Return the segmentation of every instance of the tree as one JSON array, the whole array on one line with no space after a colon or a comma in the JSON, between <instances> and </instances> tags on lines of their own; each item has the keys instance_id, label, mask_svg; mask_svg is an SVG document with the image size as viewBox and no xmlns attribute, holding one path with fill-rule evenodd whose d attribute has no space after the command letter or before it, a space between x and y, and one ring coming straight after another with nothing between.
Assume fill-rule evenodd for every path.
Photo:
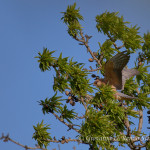
<instances>
[{"instance_id":1,"label":"tree","mask_svg":"<svg viewBox=\"0 0 150 150\"><path fill-rule=\"evenodd\" d=\"M124 21L123 15L120 17L118 12L105 12L102 14L96 16L97 30L108 37L103 44L99 43L99 48L96 52L92 51L89 45L89 41L92 37L83 33L83 28L80 23L84 17L80 14L80 10L76 8L75 2L73 5L68 6L66 11L62 12L63 16L61 19L67 26L69 35L81 45L85 46L85 47L92 58L89 58L89 62L95 62L96 64L94 70L90 65L89 69L84 68L84 64L73 61L73 59L68 57L63 58L62 54L57 58L53 56L55 51L51 51L46 48L44 48L42 53L39 52L37 58L39 63L39 67L42 72L54 70L55 72L53 89L55 93L51 98L47 98L39 101L39 105L41 105L43 114L50 114L55 116L57 120L61 122L68 127L68 131L73 130L78 133L78 137L75 139L66 139L64 135L60 140L54 137L52 138L47 130L51 128L42 122L34 126L34 131L33 138L37 141L38 145L34 149L42 149L46 148L52 142L64 144L73 141L89 145L91 150L104 149L112 150L117 149L117 142L119 146L123 146L125 144L132 149L150 148L149 136L146 137L144 133L142 133L143 113L143 109L149 109L150 107L149 101L150 101L149 95L150 91L150 76L148 72L150 57L150 34L148 31L142 38L139 34L139 27L135 26L131 26L129 22ZM126 50L129 55L138 51L138 56L135 62L135 67L141 73L135 77L132 77L126 81L125 87L122 93L139 98L139 99L124 100L120 101L114 97L114 92L109 85L98 87L94 86L91 77L97 78L105 73L104 68L105 63L118 53ZM80 112L76 112L75 109L70 109L70 105L74 108L78 102L83 108L85 113L81 116ZM8 135L2 135L1 139L5 141L9 140L15 143ZM136 129L132 118L138 118L138 128ZM27 149L32 149L33 148L16 143L17 144ZM147 139L146 142L141 141L144 135ZM67 97L67 100L64 95L64 93ZM100 74L94 73L96 71Z\"/></svg>"}]
</instances>

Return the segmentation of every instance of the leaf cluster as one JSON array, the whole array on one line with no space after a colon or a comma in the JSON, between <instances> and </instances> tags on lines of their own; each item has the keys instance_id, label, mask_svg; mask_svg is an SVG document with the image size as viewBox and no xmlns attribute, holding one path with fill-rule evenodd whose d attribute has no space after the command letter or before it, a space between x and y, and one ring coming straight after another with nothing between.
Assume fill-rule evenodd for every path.
<instances>
[{"instance_id":1,"label":"leaf cluster","mask_svg":"<svg viewBox=\"0 0 150 150\"><path fill-rule=\"evenodd\" d=\"M43 51L42 55L40 52L38 54L39 56L34 57L40 59L38 60L39 64L39 69L40 67L41 71L43 71L43 72L47 70L50 70L50 67L53 66L55 59L55 57L52 57L52 54L56 51L50 51L46 48L44 48Z\"/></svg>"},{"instance_id":2,"label":"leaf cluster","mask_svg":"<svg viewBox=\"0 0 150 150\"><path fill-rule=\"evenodd\" d=\"M141 56L142 55L141 57L142 58L140 59L145 58L143 59L147 61L147 65L150 61L150 32L146 32L148 33L145 33L143 39L144 39L144 43L142 47L143 54L142 52Z\"/></svg>"},{"instance_id":3,"label":"leaf cluster","mask_svg":"<svg viewBox=\"0 0 150 150\"><path fill-rule=\"evenodd\" d=\"M68 31L69 35L75 37L73 36L77 36L80 32L82 28L82 27L79 22L79 20L83 20L83 18L80 14L79 11L80 11L79 7L77 10L76 7L76 3L75 3L72 5L68 6L66 12L61 12L63 13L63 17L61 19L68 27Z\"/></svg>"},{"instance_id":4,"label":"leaf cluster","mask_svg":"<svg viewBox=\"0 0 150 150\"><path fill-rule=\"evenodd\" d=\"M137 83L133 80L133 77L132 77L126 81L123 92L124 93L131 96L135 96L136 97L138 93L137 92L138 87L139 87Z\"/></svg>"},{"instance_id":5,"label":"leaf cluster","mask_svg":"<svg viewBox=\"0 0 150 150\"><path fill-rule=\"evenodd\" d=\"M39 58L38 62L40 63L39 65L41 70L43 71L48 70L51 68L49 67L53 67L56 73L56 75L54 78L54 83L53 87L54 91L57 91L64 92L66 88L67 89L71 88L72 89L72 93L78 95L78 96L83 95L84 95L88 92L92 92L93 91L88 79L87 80L88 74L83 68L84 64L75 62L71 59L72 60L68 60L68 57L62 58L62 53L57 59L56 57L52 57L52 53L54 53L54 51L50 52L49 50L45 49L44 48L42 55L40 52L39 55L41 55L35 58Z\"/></svg>"},{"instance_id":6,"label":"leaf cluster","mask_svg":"<svg viewBox=\"0 0 150 150\"><path fill-rule=\"evenodd\" d=\"M67 108L66 104L61 111L61 116L64 120L65 118L70 124L71 122L72 124L71 119L74 119L76 115L76 114L73 109L71 110L67 109Z\"/></svg>"},{"instance_id":7,"label":"leaf cluster","mask_svg":"<svg viewBox=\"0 0 150 150\"><path fill-rule=\"evenodd\" d=\"M120 40L124 45L127 50L130 50L130 52L133 52L138 49L141 48L141 37L138 33L139 27L135 26L128 27L127 25L129 25L129 22L125 22L123 16L119 17L118 14L120 13L116 12L112 12L112 13L106 11L106 12L100 15L97 15L96 18L97 25L96 26L99 32L103 32L105 35L110 36L112 41L115 42L118 40Z\"/></svg>"},{"instance_id":8,"label":"leaf cluster","mask_svg":"<svg viewBox=\"0 0 150 150\"><path fill-rule=\"evenodd\" d=\"M52 139L49 132L46 130L50 129L49 125L43 124L43 119L42 122L37 124L37 126L33 126L35 131L33 134L33 138L37 141L39 146L42 148L44 144L45 148L49 145L50 141L48 141Z\"/></svg>"},{"instance_id":9,"label":"leaf cluster","mask_svg":"<svg viewBox=\"0 0 150 150\"><path fill-rule=\"evenodd\" d=\"M147 61L148 64L150 60L150 33L144 34L143 40L138 31L139 27L135 26L131 26L129 22L124 21L123 16L119 17L118 12L113 12L111 13L106 11L105 13L96 16L97 28L99 32L102 32L109 37L102 45L99 43L100 48L95 57L95 60L98 59L102 65L101 72L104 76L104 65L116 52L120 52L120 49L125 47L125 48L129 53L133 53L139 49L143 49L141 53L139 53L138 61L143 63L142 65L140 64L138 69L140 73L135 79L131 78L127 80L123 91L122 92L128 95L133 96L138 96L139 100L135 100L125 101L126 104L117 100L115 97L115 93L109 85L104 86L95 88L92 87L88 78L89 73L83 69L84 65L66 57L62 58L62 52L58 58L53 56L54 51L50 51L46 48L44 48L43 53L39 52L37 57L41 71L48 71L52 68L55 70L53 89L56 92L54 96L48 99L42 100L39 102L42 107L43 114L50 113L54 114L57 119L63 123L68 125L65 121L69 122L73 126L72 120L77 118L77 114L74 109L69 110L65 104L64 106L62 102L63 100L61 96L57 96L57 92L64 93L66 89L69 89L67 96L68 96L68 102L70 102L70 98L74 103L73 96L82 104L84 104L85 110L84 118L79 131L81 138L83 142L93 146L92 148L96 149L96 150L100 148L112 150L117 149L114 145L113 147L114 137L121 136L123 135L128 136L125 123L127 116L131 116L135 118L139 117L138 111L134 111L134 109L139 110L150 107L150 98L147 97L150 93L150 76L148 72L148 67L143 62ZM68 34L78 41L83 41L83 36L81 36L81 40L75 37L81 34L82 28L79 21L84 19L79 12L80 8L76 9L76 2L72 5L68 6L66 12L62 12L63 14L62 20L68 27ZM42 123L37 125L37 127L34 126L36 132L34 134L33 138L38 141L38 145L47 147L48 143L47 139L51 139L47 131L48 126L43 125L43 121ZM139 131L131 130L131 135L143 135ZM124 140L120 140L119 143L122 147L127 141ZM123 44L123 45L117 48L116 42ZM88 35L84 37L88 42ZM134 123L128 119L130 125ZM87 94L89 95L90 92L90 99L87 98ZM96 68L100 66L100 64L96 64ZM81 42L81 45L85 45L87 47L84 43ZM94 56L92 56L92 60L94 60ZM60 117L56 115L60 113ZM83 98L83 101L80 99Z\"/></svg>"},{"instance_id":10,"label":"leaf cluster","mask_svg":"<svg viewBox=\"0 0 150 150\"><path fill-rule=\"evenodd\" d=\"M85 122L82 123L82 126L80 131L82 139L85 142L91 143L96 150L98 149L98 145L102 147L102 148L111 149L111 140L114 139L110 137L114 137L114 133L115 133L119 134L119 130L118 132L114 124L114 121L112 121L109 119L109 115L105 115L104 116L103 111L98 111L93 108L94 107L89 107L86 115L88 116L85 121Z\"/></svg>"},{"instance_id":11,"label":"leaf cluster","mask_svg":"<svg viewBox=\"0 0 150 150\"><path fill-rule=\"evenodd\" d=\"M62 105L61 101L62 101L61 97L62 98L61 96L57 96L57 93L55 93L54 96L48 99L47 97L44 101L42 100L39 101L39 104L43 106L42 107L43 114L48 113L53 113L54 111L58 113L59 112L60 112L62 108L61 104Z\"/></svg>"},{"instance_id":12,"label":"leaf cluster","mask_svg":"<svg viewBox=\"0 0 150 150\"><path fill-rule=\"evenodd\" d=\"M115 52L116 51L118 51L111 46L113 46L113 42L111 40L107 40L101 45L99 41L100 52L103 56L103 58L101 62L101 63L103 67L106 62L107 61L112 57Z\"/></svg>"},{"instance_id":13,"label":"leaf cluster","mask_svg":"<svg viewBox=\"0 0 150 150\"><path fill-rule=\"evenodd\" d=\"M110 86L108 85L104 86L102 86L96 94L95 92L95 95L93 99L91 100L91 104L92 104L97 107L100 107L97 105L102 104L102 108L101 111L102 111L104 116L108 116L106 115L110 116L108 117L110 121L114 121L113 122L118 129L117 130L123 131L125 129L123 123L123 122L125 118L125 110L123 109L115 98L114 96L115 92L113 91L112 90Z\"/></svg>"},{"instance_id":14,"label":"leaf cluster","mask_svg":"<svg viewBox=\"0 0 150 150\"><path fill-rule=\"evenodd\" d=\"M63 105L62 100L63 102L62 96L57 96L57 93L55 93L53 97L49 98L50 99L46 98L45 100L41 100L40 99L39 104L42 105L42 110L44 115L50 113L57 113L61 114L60 117L60 118L65 119L70 123L72 123L71 120L72 119L74 119L76 115L76 114L73 109L69 110L67 107L67 105Z\"/></svg>"},{"instance_id":15,"label":"leaf cluster","mask_svg":"<svg viewBox=\"0 0 150 150\"><path fill-rule=\"evenodd\" d=\"M144 94L145 92L146 95L150 94L150 73L149 75L148 70L149 66L144 66L144 64L140 66L139 69L140 74L137 76L137 81L140 86L141 87L140 92Z\"/></svg>"}]
</instances>

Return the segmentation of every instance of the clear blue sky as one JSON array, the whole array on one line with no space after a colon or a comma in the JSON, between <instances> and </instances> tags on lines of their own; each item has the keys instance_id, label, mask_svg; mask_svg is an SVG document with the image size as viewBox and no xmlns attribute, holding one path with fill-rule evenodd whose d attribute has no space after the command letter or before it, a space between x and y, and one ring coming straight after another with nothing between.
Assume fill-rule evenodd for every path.
<instances>
[{"instance_id":1,"label":"clear blue sky","mask_svg":"<svg viewBox=\"0 0 150 150\"><path fill-rule=\"evenodd\" d=\"M53 116L49 115L43 115L40 107L37 102L37 101L53 95L52 87L53 83L53 76L48 72L42 73L38 67L37 60L34 58L40 50L41 52L44 46L52 50L56 50L56 55L57 57L61 51L64 57L69 56L74 57L75 60L85 63L88 63L89 54L87 54L85 48L81 46L68 35L65 26L60 19L62 16L61 12L66 10L67 5L77 2L77 6L81 8L81 13L84 17L85 21L81 24L85 27L83 32L93 36L90 45L93 50L98 50L98 41L103 42L104 36L98 33L97 33L95 20L95 16L106 11L118 11L124 16L125 20L130 21L134 25L136 24L141 27L140 31L142 35L149 30L150 32L150 1L148 0L93 0L42 0L0 0L0 53L1 51L0 66L1 70L0 77L0 102L1 100L0 109L0 133L9 133L11 138L25 145L34 146L35 142L32 138L33 131L33 125L35 125L43 119L45 123L51 124L51 135L59 137L65 135L67 137L76 135L73 131L66 134L66 129L63 124L57 122ZM83 145L78 145L75 143L60 145L61 150L71 150L74 144L79 150L89 149L88 147ZM0 140L0 149L5 150L11 149L20 150L20 147L10 142L8 143L4 143ZM58 144L52 144L49 148L50 150L54 148L58 149ZM147 114L144 119L144 126L147 127ZM130 67L132 67L134 61L134 57L131 58Z\"/></svg>"}]
</instances>

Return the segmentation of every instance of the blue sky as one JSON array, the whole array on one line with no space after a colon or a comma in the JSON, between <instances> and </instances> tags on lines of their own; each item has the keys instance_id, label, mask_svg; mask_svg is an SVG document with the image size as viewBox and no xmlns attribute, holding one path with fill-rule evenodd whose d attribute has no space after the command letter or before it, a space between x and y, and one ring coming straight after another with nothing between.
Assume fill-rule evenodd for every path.
<instances>
[{"instance_id":1,"label":"blue sky","mask_svg":"<svg viewBox=\"0 0 150 150\"><path fill-rule=\"evenodd\" d=\"M35 142L32 138L33 131L33 125L35 125L43 119L45 123L51 124L51 136L55 135L59 138L64 135L67 137L76 135L73 131L66 133L66 127L60 123L51 115L43 115L40 107L37 102L37 101L53 95L52 84L53 86L53 72L41 72L38 66L37 60L34 58L40 50L41 52L44 46L51 50L56 50L55 56L59 56L60 52L62 52L64 57L71 56L76 60L84 63L88 63L88 58L91 56L86 52L85 48L81 46L67 34L67 29L60 19L62 16L61 12L66 10L67 6L76 2L78 7L80 8L85 21L81 23L84 27L84 33L86 33L93 36L90 42L91 50L98 50L99 48L97 42L103 42L105 37L101 34L97 32L96 27L95 16L106 11L119 11L121 15L123 15L126 21L130 21L133 25L137 24L140 28L141 35L149 30L150 32L150 0L128 0L124 1L116 0L81 0L83 1L75 0L23 0L0 0L0 50L1 54L0 65L1 70L0 77L0 97L1 101L0 110L0 117L1 121L0 126L0 133L9 133L11 138L25 145L34 146ZM60 145L61 150L70 149L75 145L78 150L88 149L88 147L80 144L71 143L69 144ZM12 149L19 150L22 148L12 143L4 143L0 140L0 148L4 150ZM133 67L133 63L136 58L132 56L128 67ZM144 125L147 129L147 114L144 117ZM49 149L58 148L58 144L52 144ZM150 131L146 130L144 131L148 132Z\"/></svg>"}]
</instances>

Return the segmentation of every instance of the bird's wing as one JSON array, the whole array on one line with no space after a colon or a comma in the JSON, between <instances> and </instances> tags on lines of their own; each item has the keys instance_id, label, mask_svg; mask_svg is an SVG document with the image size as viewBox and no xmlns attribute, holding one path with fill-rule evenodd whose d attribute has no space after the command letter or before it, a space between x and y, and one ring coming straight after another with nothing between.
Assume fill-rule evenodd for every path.
<instances>
[{"instance_id":1,"label":"bird's wing","mask_svg":"<svg viewBox=\"0 0 150 150\"><path fill-rule=\"evenodd\" d=\"M120 53L119 53L113 57L108 61L106 63L104 67L105 74L105 78L109 83L110 84L114 86L118 90L122 89L122 72L123 68L127 65L128 62L130 57L128 53L126 52L128 51L124 51Z\"/></svg>"},{"instance_id":2,"label":"bird's wing","mask_svg":"<svg viewBox=\"0 0 150 150\"><path fill-rule=\"evenodd\" d=\"M126 81L127 80L133 76L140 74L138 73L140 72L136 69L130 69L124 68L122 71L122 91L124 89L124 85Z\"/></svg>"}]
</instances>

